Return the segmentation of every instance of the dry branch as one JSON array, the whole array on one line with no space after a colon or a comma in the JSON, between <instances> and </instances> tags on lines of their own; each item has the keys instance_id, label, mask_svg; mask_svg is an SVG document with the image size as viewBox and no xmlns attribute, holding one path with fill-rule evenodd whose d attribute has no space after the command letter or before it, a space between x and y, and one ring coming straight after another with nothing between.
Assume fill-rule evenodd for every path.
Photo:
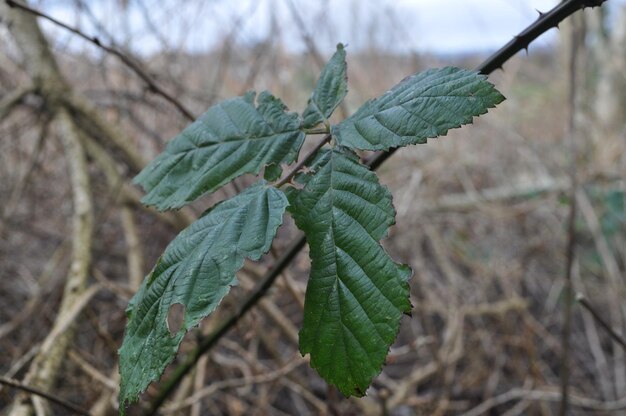
<instances>
[{"instance_id":1,"label":"dry branch","mask_svg":"<svg viewBox=\"0 0 626 416\"><path fill-rule=\"evenodd\" d=\"M92 43L108 53L118 57L121 61L141 78L146 84L150 91L161 96L176 107L188 120L193 121L195 117L183 104L172 95L159 86L145 70L133 59L126 55L116 48L102 44L100 40L96 37L87 35L81 31L66 24L56 19L26 5L19 1L9 0L4 0L9 7L19 9L32 15L46 19L54 24L63 28Z\"/></svg>"},{"instance_id":2,"label":"dry branch","mask_svg":"<svg viewBox=\"0 0 626 416\"><path fill-rule=\"evenodd\" d=\"M582 294L577 294L577 302L581 304L593 317L609 334L613 339L615 341L621 345L624 350L626 350L626 340L611 327L600 315L591 305L585 298Z\"/></svg>"},{"instance_id":3,"label":"dry branch","mask_svg":"<svg viewBox=\"0 0 626 416\"><path fill-rule=\"evenodd\" d=\"M0 384L1 384L35 395L42 397L55 403L63 407L73 413L81 415L90 416L90 413L71 403L63 399L45 392L39 389L28 386L16 380L10 379L0 376Z\"/></svg>"},{"instance_id":4,"label":"dry branch","mask_svg":"<svg viewBox=\"0 0 626 416\"><path fill-rule=\"evenodd\" d=\"M57 116L69 168L73 192L74 210L72 240L72 260L65 285L63 298L51 332L44 341L43 346L36 356L25 379L28 385L44 390L49 390L53 387L74 334L72 328L79 311L86 304L84 295L88 274L88 268L90 263L93 225L93 210L91 202L90 185L86 158L80 143L78 131L66 111L60 110ZM10 415L14 416L29 415L33 408L18 398L14 402Z\"/></svg>"},{"instance_id":5,"label":"dry branch","mask_svg":"<svg viewBox=\"0 0 626 416\"><path fill-rule=\"evenodd\" d=\"M228 380L216 382L198 391L185 400L174 405L166 407L162 410L166 413L170 413L192 405L199 400L216 392L222 389L238 387L255 384L272 382L288 374L307 361L298 356L293 358L284 366L277 370L261 375Z\"/></svg>"},{"instance_id":6,"label":"dry branch","mask_svg":"<svg viewBox=\"0 0 626 416\"><path fill-rule=\"evenodd\" d=\"M507 392L487 400L478 406L460 416L478 416L486 414L489 410L507 403L514 400L541 401L548 402L560 402L563 396L558 391L542 390L531 390L515 388ZM604 402L574 394L571 394L569 398L570 404L573 406L592 411L615 412L626 409L626 398L614 401L608 401Z\"/></svg>"},{"instance_id":7,"label":"dry branch","mask_svg":"<svg viewBox=\"0 0 626 416\"><path fill-rule=\"evenodd\" d=\"M6 119L11 112L26 96L34 91L34 88L31 86L26 86L24 87L18 88L3 96L0 100L0 120Z\"/></svg>"}]
</instances>

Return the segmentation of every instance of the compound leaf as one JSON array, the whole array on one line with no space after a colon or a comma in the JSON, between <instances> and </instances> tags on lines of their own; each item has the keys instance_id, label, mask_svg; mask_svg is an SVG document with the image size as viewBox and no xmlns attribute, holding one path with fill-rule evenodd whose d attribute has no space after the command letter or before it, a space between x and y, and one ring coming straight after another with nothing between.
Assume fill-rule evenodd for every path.
<instances>
[{"instance_id":1,"label":"compound leaf","mask_svg":"<svg viewBox=\"0 0 626 416\"><path fill-rule=\"evenodd\" d=\"M162 210L181 207L206 193L213 192L240 175L248 173L258 174L265 165L273 164L277 166L283 163L289 164L296 159L305 135L300 130L300 122L297 114L285 112L286 108L282 102L267 92L258 95L256 108L254 102L255 94L251 92L243 96L222 102L212 107L197 120L186 128L168 144L164 152L152 161L133 181L144 188L147 193L141 201L148 205L153 205Z\"/></svg>"},{"instance_id":2,"label":"compound leaf","mask_svg":"<svg viewBox=\"0 0 626 416\"><path fill-rule=\"evenodd\" d=\"M127 312L129 320L120 354L121 387L120 392L120 408L124 409L125 404L135 400L151 381L158 379L166 367L174 358L184 334L214 310L236 281L235 273L241 268L246 257L255 260L268 251L288 204L286 196L280 191L262 182L253 186L231 199L216 205L190 226L179 234L168 246L154 268L130 303ZM184 305L184 317L181 329L172 334L167 323L170 307L175 304Z\"/></svg>"},{"instance_id":3,"label":"compound leaf","mask_svg":"<svg viewBox=\"0 0 626 416\"><path fill-rule=\"evenodd\" d=\"M303 114L303 128L310 128L328 119L336 108L347 94L347 80L346 55L343 44L339 43L335 53L324 68L318 80L313 93Z\"/></svg>"},{"instance_id":4,"label":"compound leaf","mask_svg":"<svg viewBox=\"0 0 626 416\"><path fill-rule=\"evenodd\" d=\"M445 135L448 130L470 123L474 117L485 113L505 99L485 77L475 72L452 67L432 69L407 78L377 99L369 101L350 117L333 127L333 134L339 144L353 148L365 150L381 150L413 144L425 143L427 139Z\"/></svg>"},{"instance_id":5,"label":"compound leaf","mask_svg":"<svg viewBox=\"0 0 626 416\"><path fill-rule=\"evenodd\" d=\"M353 152L345 148L336 148L332 150L323 150L310 167L312 172L297 178L305 187L300 190L294 188L289 191L290 209L298 227L304 231L309 245L312 264L305 300L304 320L300 335L300 350L302 354L310 353L311 364L328 382L337 386L345 396L363 396L373 377L380 372L389 348L397 334L402 314L410 311L408 280L411 274L410 267L394 263L379 242L396 219L389 191L378 183L376 175L361 164Z\"/></svg>"}]
</instances>

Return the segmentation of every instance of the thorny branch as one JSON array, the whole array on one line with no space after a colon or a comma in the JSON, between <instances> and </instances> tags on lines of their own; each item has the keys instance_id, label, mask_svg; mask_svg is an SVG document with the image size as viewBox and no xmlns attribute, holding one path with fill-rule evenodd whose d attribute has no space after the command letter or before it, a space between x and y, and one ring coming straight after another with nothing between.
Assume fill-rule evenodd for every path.
<instances>
[{"instance_id":1,"label":"thorny branch","mask_svg":"<svg viewBox=\"0 0 626 416\"><path fill-rule=\"evenodd\" d=\"M305 236L301 236L290 244L285 253L265 276L258 288L248 296L241 309L221 324L219 328L207 336L200 338L199 344L188 354L183 363L174 369L170 377L163 384L144 415L154 415L182 380L194 367L199 358L210 350L263 296L276 279L298 254L305 244ZM605 0L568 0L554 7L550 12L540 15L539 19L518 35L510 42L482 63L477 69L481 73L487 75L499 68L520 50L528 48L529 44L549 29L557 26L562 21L578 10L588 7L600 6ZM397 147L389 151L376 154L365 163L374 171L396 152Z\"/></svg>"}]
</instances>

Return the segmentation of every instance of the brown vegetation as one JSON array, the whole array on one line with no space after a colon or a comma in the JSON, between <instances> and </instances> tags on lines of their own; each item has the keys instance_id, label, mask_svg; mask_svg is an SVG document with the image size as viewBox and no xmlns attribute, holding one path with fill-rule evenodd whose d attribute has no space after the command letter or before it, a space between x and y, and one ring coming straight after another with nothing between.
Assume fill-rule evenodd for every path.
<instances>
[{"instance_id":1,"label":"brown vegetation","mask_svg":"<svg viewBox=\"0 0 626 416\"><path fill-rule=\"evenodd\" d=\"M626 138L624 80L623 27L601 34L601 13L596 9L570 22L561 38L565 46L516 57L491 79L509 100L475 124L425 144L401 150L380 169L382 181L392 189L398 220L385 244L394 257L412 265L412 317L405 318L387 365L363 399L345 399L321 380L298 352L297 344L309 259L303 251L267 295L199 364L162 409L163 414L278 414L466 414L554 414L559 407L562 348L569 346L569 414L616 414L626 409L626 364L623 347L579 304L572 305L570 342L562 341L567 242L573 238L572 287L618 335L626 331ZM152 82L180 103L174 105L120 60L108 54L88 56L57 49L53 53L33 16L0 2L0 14L5 27L0 43L0 375L55 395L97 415L114 414L117 404L117 352L124 332L126 303L170 240L205 207L238 191L230 186L182 211L162 214L139 205L140 192L128 182L189 120L183 112L199 114L217 100L252 89L273 91L293 109L302 109L320 68L313 40L306 56L289 55L271 35L254 47L235 47L236 39L226 36L222 50L190 55L178 50L141 60L124 51ZM350 93L344 110L347 114L412 72L453 62L425 56L398 56L376 50L352 53L348 48ZM216 312L196 330L205 334L233 312L296 233L291 223L282 229L271 255L244 268L240 282ZM9 386L0 386L0 406L9 414L66 414L68 409ZM573 194L578 205L574 237L566 231ZM195 344L194 331L182 343L180 358ZM481 57L467 57L456 65L474 67ZM569 167L576 166L575 193ZM236 182L240 188L252 180L245 177Z\"/></svg>"}]
</instances>

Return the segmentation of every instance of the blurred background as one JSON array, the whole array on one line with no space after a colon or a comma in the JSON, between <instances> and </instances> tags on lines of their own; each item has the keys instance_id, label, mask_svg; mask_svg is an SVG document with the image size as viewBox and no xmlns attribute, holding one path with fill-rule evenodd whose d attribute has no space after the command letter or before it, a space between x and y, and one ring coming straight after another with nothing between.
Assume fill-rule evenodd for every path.
<instances>
[{"instance_id":1,"label":"blurred background","mask_svg":"<svg viewBox=\"0 0 626 416\"><path fill-rule=\"evenodd\" d=\"M395 259L412 265L412 317L405 317L382 374L375 379L365 399L345 399L311 370L296 346L310 259L304 250L267 295L199 364L160 411L168 415L417 415L552 415L559 409L563 351L568 351L569 415L623 414L626 408L626 364L623 347L577 302L571 303L571 339L562 341L568 263L573 287L619 335L626 329L626 1L609 0L601 7L578 13L543 36L489 77L508 100L472 124L425 144L403 149L379 169L381 181L392 190L398 221L384 245ZM129 183L133 176L192 120L216 102L251 90L268 90L282 98L291 110L302 111L320 71L338 42L347 43L349 88L345 109L336 113L336 122L412 73L449 64L472 69L537 18L559 2L532 0L446 1L392 0L261 0L257 1L43 0L28 4L96 40L105 50L60 26L0 1L0 375L48 391L98 415L117 414L117 352L123 336L126 304L170 240L205 209L255 181L248 176L179 212L159 213L140 205L141 191ZM270 253L259 263L246 263L236 286L215 313L184 339L179 357L194 346L198 333L207 333L233 312L297 233L288 219ZM67 414L68 410L6 386L0 386L0 408L6 414ZM574 200L577 207L572 228L567 227ZM150 387L143 399L148 403L158 389Z\"/></svg>"}]
</instances>

